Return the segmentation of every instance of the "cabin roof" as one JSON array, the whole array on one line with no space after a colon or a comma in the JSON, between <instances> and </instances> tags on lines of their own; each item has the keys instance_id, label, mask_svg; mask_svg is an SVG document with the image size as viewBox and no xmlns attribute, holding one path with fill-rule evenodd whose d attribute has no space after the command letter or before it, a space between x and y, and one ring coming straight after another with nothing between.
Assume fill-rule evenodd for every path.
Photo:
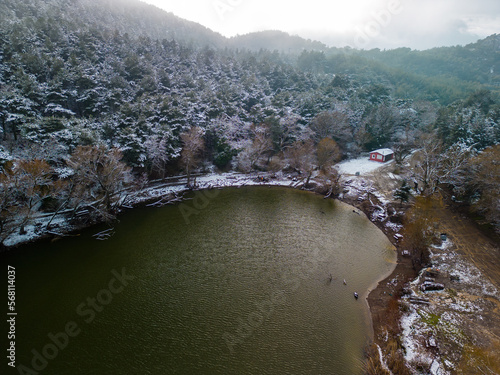
<instances>
[{"instance_id":1,"label":"cabin roof","mask_svg":"<svg viewBox=\"0 0 500 375\"><path fill-rule=\"evenodd\" d=\"M380 154L384 156L390 155L394 153L394 151L388 148L382 148L384 149L380 149L369 152L372 153L376 153Z\"/></svg>"}]
</instances>

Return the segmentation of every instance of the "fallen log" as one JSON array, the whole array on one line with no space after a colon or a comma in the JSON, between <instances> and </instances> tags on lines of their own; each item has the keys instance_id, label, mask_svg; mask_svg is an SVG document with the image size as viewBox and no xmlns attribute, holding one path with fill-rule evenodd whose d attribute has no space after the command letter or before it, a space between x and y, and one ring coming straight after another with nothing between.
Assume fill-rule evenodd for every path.
<instances>
[{"instance_id":1,"label":"fallen log","mask_svg":"<svg viewBox=\"0 0 500 375\"><path fill-rule=\"evenodd\" d=\"M428 299L416 297L410 297L409 300L411 303L416 304L426 304L426 305L430 304L430 301Z\"/></svg>"},{"instance_id":2,"label":"fallen log","mask_svg":"<svg viewBox=\"0 0 500 375\"><path fill-rule=\"evenodd\" d=\"M421 291L425 292L428 291L437 291L444 290L444 285L440 283L431 282L429 281L425 281L420 287Z\"/></svg>"}]
</instances>

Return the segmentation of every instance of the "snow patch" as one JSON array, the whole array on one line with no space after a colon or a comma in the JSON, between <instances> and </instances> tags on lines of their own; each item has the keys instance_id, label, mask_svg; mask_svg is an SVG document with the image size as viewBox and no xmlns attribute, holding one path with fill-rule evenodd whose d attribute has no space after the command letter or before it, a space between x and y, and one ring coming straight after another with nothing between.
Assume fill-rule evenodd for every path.
<instances>
[{"instance_id":1,"label":"snow patch","mask_svg":"<svg viewBox=\"0 0 500 375\"><path fill-rule=\"evenodd\" d=\"M430 249L431 260L443 271L445 271L457 278L461 284L467 284L469 289L470 289L479 295L490 296L500 298L500 293L496 287L487 279L482 274L480 270L472 263L467 261L459 254L454 251L451 251L452 242L448 239L441 244L441 246L432 246Z\"/></svg>"},{"instance_id":2,"label":"snow patch","mask_svg":"<svg viewBox=\"0 0 500 375\"><path fill-rule=\"evenodd\" d=\"M419 348L420 345L418 343L414 338L415 331L414 326L420 317L416 311L413 311L409 314L404 316L401 320L401 325L403 333L403 337L402 344L405 350L405 360L408 362L415 360L421 351Z\"/></svg>"},{"instance_id":3,"label":"snow patch","mask_svg":"<svg viewBox=\"0 0 500 375\"><path fill-rule=\"evenodd\" d=\"M35 218L33 222L25 225L25 232L21 235L18 230L12 233L5 239L3 244L8 247L17 245L35 240L48 233L45 228L51 219L51 226L57 228L53 233L64 235L67 232L71 230L71 227L64 216L59 216L52 219L52 214Z\"/></svg>"},{"instance_id":4,"label":"snow patch","mask_svg":"<svg viewBox=\"0 0 500 375\"><path fill-rule=\"evenodd\" d=\"M354 175L359 172L360 176L374 171L383 166L389 163L382 163L370 160L368 157L363 157L359 158L345 161L340 163L335 166L339 171L341 173Z\"/></svg>"},{"instance_id":5,"label":"snow patch","mask_svg":"<svg viewBox=\"0 0 500 375\"><path fill-rule=\"evenodd\" d=\"M437 360L434 360L432 363L430 370L431 375L443 375L447 373L443 371L440 364Z\"/></svg>"},{"instance_id":6,"label":"snow patch","mask_svg":"<svg viewBox=\"0 0 500 375\"><path fill-rule=\"evenodd\" d=\"M383 369L389 373L391 375L393 375L392 371L391 371L387 365L386 361L384 359L382 351L379 345L377 344L376 344L378 351L379 356L379 360Z\"/></svg>"}]
</instances>

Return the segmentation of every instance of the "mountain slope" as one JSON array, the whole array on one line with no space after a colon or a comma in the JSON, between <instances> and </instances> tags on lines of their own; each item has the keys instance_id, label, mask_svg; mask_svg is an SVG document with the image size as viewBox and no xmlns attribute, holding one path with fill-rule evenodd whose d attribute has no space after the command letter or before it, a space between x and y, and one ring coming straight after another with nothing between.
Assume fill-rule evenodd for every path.
<instances>
[{"instance_id":1,"label":"mountain slope","mask_svg":"<svg viewBox=\"0 0 500 375\"><path fill-rule=\"evenodd\" d=\"M224 37L197 23L185 20L155 7L136 0L1 0L0 5L0 19L2 25L25 24L34 24L45 21L53 26L61 25L82 30L95 29L101 31L127 33L131 36L146 36L153 39L174 39L179 42L188 43L198 46L206 46L220 47L226 42Z\"/></svg>"},{"instance_id":2,"label":"mountain slope","mask_svg":"<svg viewBox=\"0 0 500 375\"><path fill-rule=\"evenodd\" d=\"M258 51L262 49L266 49L272 51L277 50L286 53L299 53L305 50L316 50L325 51L329 48L324 44L318 41L307 40L299 36L292 36L285 32L273 30L267 30L269 31L256 32L229 38L229 45L234 48L244 48L253 51Z\"/></svg>"},{"instance_id":3,"label":"mountain slope","mask_svg":"<svg viewBox=\"0 0 500 375\"><path fill-rule=\"evenodd\" d=\"M472 82L476 82L494 87L500 87L500 35L495 34L486 38L465 46L444 47L431 49L424 51L413 51L407 48L403 48L387 51L373 50L360 52L360 54L368 58L376 60L390 67L407 70L417 74L429 77L444 77L442 76L455 77L463 81Z\"/></svg>"}]
</instances>

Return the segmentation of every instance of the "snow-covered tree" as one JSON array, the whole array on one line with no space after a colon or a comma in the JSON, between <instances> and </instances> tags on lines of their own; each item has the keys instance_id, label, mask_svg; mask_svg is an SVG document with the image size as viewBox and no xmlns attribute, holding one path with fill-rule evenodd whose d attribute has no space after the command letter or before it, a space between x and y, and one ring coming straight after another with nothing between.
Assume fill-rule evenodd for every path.
<instances>
[{"instance_id":1,"label":"snow-covered tree","mask_svg":"<svg viewBox=\"0 0 500 375\"><path fill-rule=\"evenodd\" d=\"M250 129L252 136L251 141L247 143L246 147L240 152L237 158L238 160L238 167L245 172L255 169L261 161L263 157L267 157L267 161L271 157L273 149L270 130L268 126L264 125L252 125Z\"/></svg>"},{"instance_id":2,"label":"snow-covered tree","mask_svg":"<svg viewBox=\"0 0 500 375\"><path fill-rule=\"evenodd\" d=\"M169 148L169 144L171 141L168 136L164 134L165 135L156 135L150 138L146 141L145 146L147 152L147 156L150 163L151 168L151 172L159 176L162 180L165 179L166 167L167 163L170 159Z\"/></svg>"},{"instance_id":3,"label":"snow-covered tree","mask_svg":"<svg viewBox=\"0 0 500 375\"><path fill-rule=\"evenodd\" d=\"M288 113L283 117L277 119L271 123L271 132L273 144L276 151L280 152L291 146L293 142L299 139L307 139L310 135L307 128L304 127L298 122L302 119L297 115L292 113Z\"/></svg>"}]
</instances>

